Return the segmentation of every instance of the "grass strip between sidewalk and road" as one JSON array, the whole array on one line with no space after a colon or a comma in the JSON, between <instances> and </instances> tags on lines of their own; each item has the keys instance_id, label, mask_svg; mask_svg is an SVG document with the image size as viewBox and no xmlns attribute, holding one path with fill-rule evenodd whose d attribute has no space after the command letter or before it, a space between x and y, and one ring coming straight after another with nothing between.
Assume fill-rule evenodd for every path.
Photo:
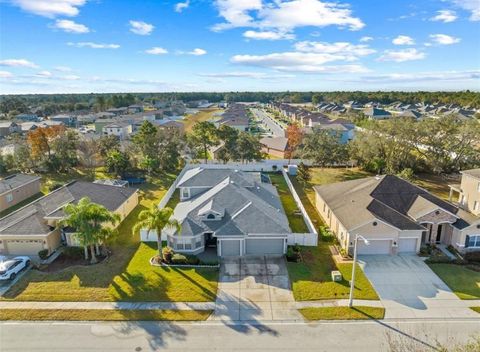
<instances>
[{"instance_id":1,"label":"grass strip between sidewalk and road","mask_svg":"<svg viewBox=\"0 0 480 352\"><path fill-rule=\"evenodd\" d=\"M470 309L480 314L480 307L470 307Z\"/></svg>"},{"instance_id":2,"label":"grass strip between sidewalk and road","mask_svg":"<svg viewBox=\"0 0 480 352\"><path fill-rule=\"evenodd\" d=\"M385 308L373 307L359 306L350 308L341 306L342 307L316 307L299 309L299 312L303 315L305 319L312 321L317 320L358 320L379 319L383 319L385 314Z\"/></svg>"},{"instance_id":3,"label":"grass strip between sidewalk and road","mask_svg":"<svg viewBox=\"0 0 480 352\"><path fill-rule=\"evenodd\" d=\"M211 310L132 310L104 309L7 309L0 310L0 321L14 320L17 321L138 321L202 321L207 319L212 314Z\"/></svg>"}]
</instances>

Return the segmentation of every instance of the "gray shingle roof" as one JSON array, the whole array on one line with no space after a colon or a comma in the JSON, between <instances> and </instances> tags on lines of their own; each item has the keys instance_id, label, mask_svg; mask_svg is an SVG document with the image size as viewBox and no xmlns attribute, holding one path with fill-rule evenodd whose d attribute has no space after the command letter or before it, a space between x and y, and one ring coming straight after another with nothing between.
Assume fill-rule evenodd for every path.
<instances>
[{"instance_id":1,"label":"gray shingle roof","mask_svg":"<svg viewBox=\"0 0 480 352\"><path fill-rule=\"evenodd\" d=\"M480 168L478 168L476 169L465 170L460 173L464 174L480 179Z\"/></svg>"},{"instance_id":2,"label":"gray shingle roof","mask_svg":"<svg viewBox=\"0 0 480 352\"><path fill-rule=\"evenodd\" d=\"M174 217L182 223L182 230L180 236L194 235L205 232L214 232L218 236L224 236L243 235L252 233L271 234L283 234L291 232L288 222L275 187L270 184L261 183L259 173L244 172L227 169L192 169L190 176L186 173L183 180L179 183L180 187L195 185L210 188L204 192L186 201L179 203L175 209ZM201 215L210 209L216 210L215 212L223 214L222 220L204 220Z\"/></svg>"},{"instance_id":3,"label":"gray shingle roof","mask_svg":"<svg viewBox=\"0 0 480 352\"><path fill-rule=\"evenodd\" d=\"M314 187L316 191L326 202L345 227L349 230L376 218L384 221L402 230L424 229L415 222L415 217L423 215L430 210L440 208L458 216L458 209L453 205L434 196L423 189L395 176L388 175L379 177L373 177ZM462 229L465 225L464 219L460 219L453 225Z\"/></svg>"},{"instance_id":4,"label":"gray shingle roof","mask_svg":"<svg viewBox=\"0 0 480 352\"><path fill-rule=\"evenodd\" d=\"M105 206L108 210L113 211L117 209L131 196L138 190L131 188L124 188L113 186L97 184L80 181L74 181L62 187L16 211L8 215L0 220L0 235L29 235L47 234L53 229L46 224L45 218L50 217L56 218L65 216L62 207L69 203L75 203L84 197L88 197L93 202Z\"/></svg>"},{"instance_id":5,"label":"gray shingle roof","mask_svg":"<svg viewBox=\"0 0 480 352\"><path fill-rule=\"evenodd\" d=\"M32 175L20 174L15 174L17 175L12 175L1 180L0 181L0 194L4 194L3 193L22 186L36 180L40 179L40 177Z\"/></svg>"}]
</instances>

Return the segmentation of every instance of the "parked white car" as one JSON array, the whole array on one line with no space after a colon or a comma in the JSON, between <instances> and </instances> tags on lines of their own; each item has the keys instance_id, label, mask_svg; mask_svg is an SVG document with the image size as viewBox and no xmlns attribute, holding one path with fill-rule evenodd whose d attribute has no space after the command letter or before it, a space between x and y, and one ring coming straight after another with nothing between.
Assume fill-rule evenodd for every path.
<instances>
[{"instance_id":1,"label":"parked white car","mask_svg":"<svg viewBox=\"0 0 480 352\"><path fill-rule=\"evenodd\" d=\"M20 257L15 257L11 259L7 259L0 263L0 280L14 280L17 274L21 271L29 266L31 261L29 257L25 256L18 256Z\"/></svg>"}]
</instances>

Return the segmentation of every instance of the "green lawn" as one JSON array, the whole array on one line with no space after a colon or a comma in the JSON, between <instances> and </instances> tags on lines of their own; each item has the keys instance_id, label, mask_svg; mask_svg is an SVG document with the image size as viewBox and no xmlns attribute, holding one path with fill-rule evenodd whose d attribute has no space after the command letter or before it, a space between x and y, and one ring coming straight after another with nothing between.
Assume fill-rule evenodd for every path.
<instances>
[{"instance_id":1,"label":"green lawn","mask_svg":"<svg viewBox=\"0 0 480 352\"><path fill-rule=\"evenodd\" d=\"M282 174L278 173L274 174L268 174L274 186L275 185L278 191L281 201L289 222L292 232L297 233L308 233L309 231L302 216L298 207L292 195Z\"/></svg>"},{"instance_id":2,"label":"green lawn","mask_svg":"<svg viewBox=\"0 0 480 352\"><path fill-rule=\"evenodd\" d=\"M44 194L41 192L38 193L24 200L9 208L4 210L5 211L0 212L0 218L4 217L13 212L32 202L37 199L43 196Z\"/></svg>"},{"instance_id":3,"label":"green lawn","mask_svg":"<svg viewBox=\"0 0 480 352\"><path fill-rule=\"evenodd\" d=\"M469 308L478 313L480 313L480 307L471 307Z\"/></svg>"},{"instance_id":4,"label":"green lawn","mask_svg":"<svg viewBox=\"0 0 480 352\"><path fill-rule=\"evenodd\" d=\"M301 254L304 261L298 263L288 262L287 267L292 284L293 294L296 300L300 301L309 300L334 299L341 299L348 298L349 292L349 281L351 278L352 263L343 263L337 264L332 257L328 247L332 243L321 237L317 247L301 247ZM375 300L380 299L359 266L357 266L355 281L354 297L358 299L364 299ZM342 282L333 282L331 279L331 270L339 270L343 276Z\"/></svg>"},{"instance_id":5,"label":"green lawn","mask_svg":"<svg viewBox=\"0 0 480 352\"><path fill-rule=\"evenodd\" d=\"M194 125L198 122L208 121L215 117L214 114L218 112L222 111L222 109L214 108L208 108L210 109L205 109L201 110L195 114L189 115L182 121L184 125L185 132L190 133Z\"/></svg>"},{"instance_id":6,"label":"green lawn","mask_svg":"<svg viewBox=\"0 0 480 352\"><path fill-rule=\"evenodd\" d=\"M451 264L429 264L430 268L443 280L458 297L465 300L474 299L480 299L480 272L471 270L463 266Z\"/></svg>"},{"instance_id":7,"label":"green lawn","mask_svg":"<svg viewBox=\"0 0 480 352\"><path fill-rule=\"evenodd\" d=\"M447 180L442 177L443 176L437 175L423 174L419 174L413 181L413 183L421 187L442 199L447 200L449 199L449 188L448 183L455 183Z\"/></svg>"},{"instance_id":8,"label":"green lawn","mask_svg":"<svg viewBox=\"0 0 480 352\"><path fill-rule=\"evenodd\" d=\"M332 237L320 236L318 247L301 247L303 262L299 263L288 262L287 266L292 283L293 293L296 300L342 299L348 297L349 291L349 282L351 275L352 264L347 263L337 264L332 257L329 248L333 241ZM358 169L334 168L311 168L312 179L305 188L294 177L290 178L309 216L319 232L324 224L315 207L315 195L312 186L366 177L371 175ZM357 266L354 294L356 298L376 300L378 296L359 266ZM331 270L339 270L345 279L341 282L331 282Z\"/></svg>"},{"instance_id":9,"label":"green lawn","mask_svg":"<svg viewBox=\"0 0 480 352\"><path fill-rule=\"evenodd\" d=\"M308 320L357 320L380 319L384 319L385 309L383 308L359 306L351 308L345 307L329 307L309 308L299 309L299 312Z\"/></svg>"},{"instance_id":10,"label":"green lawn","mask_svg":"<svg viewBox=\"0 0 480 352\"><path fill-rule=\"evenodd\" d=\"M114 301L118 300L139 301L210 301L215 298L217 283L217 271L212 269L197 270L193 269L168 269L149 266L148 259L155 254L155 245L139 244L139 234L133 236L131 230L140 211L158 203L176 176L169 174L155 179L141 186L141 202L122 223L119 227L119 236L110 246L113 254L107 261L93 266L76 266L54 273L50 273L32 270L27 273L4 295L4 299L8 299L24 301Z\"/></svg>"},{"instance_id":11,"label":"green lawn","mask_svg":"<svg viewBox=\"0 0 480 352\"><path fill-rule=\"evenodd\" d=\"M56 320L65 321L130 321L134 320L147 321L199 321L206 320L212 312L208 310L203 311L189 310L112 310L103 309L101 310L95 309L68 309L62 310L40 309L3 309L0 313L0 321L12 320L19 321L52 321Z\"/></svg>"}]
</instances>

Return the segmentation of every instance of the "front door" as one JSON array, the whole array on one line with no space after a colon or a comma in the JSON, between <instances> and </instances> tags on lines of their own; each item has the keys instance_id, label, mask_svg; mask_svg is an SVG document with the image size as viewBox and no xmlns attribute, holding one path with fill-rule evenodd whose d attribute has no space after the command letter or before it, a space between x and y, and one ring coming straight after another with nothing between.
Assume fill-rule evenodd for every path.
<instances>
[{"instance_id":1,"label":"front door","mask_svg":"<svg viewBox=\"0 0 480 352\"><path fill-rule=\"evenodd\" d=\"M443 225L438 225L437 229L436 242L436 243L440 243L441 242L441 238L443 227Z\"/></svg>"},{"instance_id":2,"label":"front door","mask_svg":"<svg viewBox=\"0 0 480 352\"><path fill-rule=\"evenodd\" d=\"M205 246L206 248L211 247L217 247L217 238L213 236L213 233L204 233L205 241Z\"/></svg>"}]
</instances>

